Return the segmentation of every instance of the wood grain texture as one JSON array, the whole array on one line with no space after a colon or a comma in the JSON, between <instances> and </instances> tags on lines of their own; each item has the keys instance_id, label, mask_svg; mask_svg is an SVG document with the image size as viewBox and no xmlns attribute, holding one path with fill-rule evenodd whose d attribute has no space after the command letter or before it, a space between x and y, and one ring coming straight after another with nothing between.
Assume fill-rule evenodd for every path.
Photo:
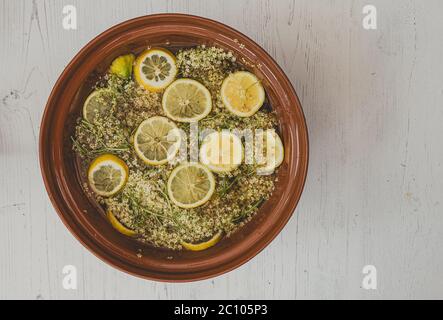
<instances>
[{"instance_id":1,"label":"wood grain texture","mask_svg":"<svg viewBox=\"0 0 443 320\"><path fill-rule=\"evenodd\" d=\"M147 299L177 299L220 298L239 299L352 298L363 299L386 298L443 298L443 198L443 75L442 1L371 0L378 10L378 30L368 31L362 28L362 8L368 1L354 0L224 0L129 1L123 0L41 0L0 0L0 280L0 298L53 299L124 298ZM63 225L49 202L40 175L37 144L40 120L49 94L59 74L75 54L91 39L113 25L133 17L160 12L178 12L195 14L221 21L245 33L265 48L279 63L294 84L303 105L309 128L311 149L309 175L303 196L295 215L277 239L251 262L228 274L211 280L188 284L163 284L137 279L117 271L101 262L79 244ZM62 7L74 3L78 12L78 31L65 31L62 27ZM62 288L62 267L70 263L78 268L78 290L67 291ZM376 265L378 273L378 289L370 292L361 288L363 265Z\"/></svg>"}]
</instances>

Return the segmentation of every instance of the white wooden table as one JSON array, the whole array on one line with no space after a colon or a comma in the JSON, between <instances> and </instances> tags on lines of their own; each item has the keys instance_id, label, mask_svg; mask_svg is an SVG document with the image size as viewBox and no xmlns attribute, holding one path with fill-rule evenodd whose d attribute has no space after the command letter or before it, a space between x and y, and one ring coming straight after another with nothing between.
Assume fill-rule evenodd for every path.
<instances>
[{"instance_id":1,"label":"white wooden table","mask_svg":"<svg viewBox=\"0 0 443 320\"><path fill-rule=\"evenodd\" d=\"M107 299L136 298L142 299L251 298L340 298L443 298L443 1L370 0L218 1L212 0L140 1L114 0L0 0L0 298L61 299L103 298ZM309 174L305 190L296 213L284 230L270 246L249 263L231 273L211 280L188 284L163 284L138 279L117 271L101 262L79 244L63 225L49 202L40 174L37 143L41 116L50 91L60 73L75 54L91 39L113 25L136 16L160 12L180 12L200 15L221 21L243 32L258 42L277 60L293 82L303 105L309 128L311 149ZM78 29L67 31L62 28L63 6L73 4L77 8ZM78 269L78 290L65 290L62 285L64 265L73 265ZM374 31L363 28L363 8L368 2L377 8L378 28ZM367 290L362 287L364 265L374 265L377 271L377 290Z\"/></svg>"}]
</instances>

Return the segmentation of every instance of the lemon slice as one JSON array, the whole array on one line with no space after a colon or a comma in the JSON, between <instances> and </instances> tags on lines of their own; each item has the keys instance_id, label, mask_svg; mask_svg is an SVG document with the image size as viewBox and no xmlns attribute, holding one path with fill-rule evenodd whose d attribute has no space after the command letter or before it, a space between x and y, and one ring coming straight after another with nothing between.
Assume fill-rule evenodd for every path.
<instances>
[{"instance_id":1,"label":"lemon slice","mask_svg":"<svg viewBox=\"0 0 443 320\"><path fill-rule=\"evenodd\" d=\"M241 163L243 159L243 146L239 137L232 133L225 131L217 132L212 133L205 138L200 149L200 161L204 164L211 170L218 173L229 172L236 169Z\"/></svg>"},{"instance_id":2,"label":"lemon slice","mask_svg":"<svg viewBox=\"0 0 443 320\"><path fill-rule=\"evenodd\" d=\"M178 206L186 209L201 206L209 200L214 192L215 188L215 180L213 175L209 169L205 166L197 163L184 163L175 168L172 172L169 178L167 187L168 189L168 194L173 203Z\"/></svg>"},{"instance_id":3,"label":"lemon slice","mask_svg":"<svg viewBox=\"0 0 443 320\"><path fill-rule=\"evenodd\" d=\"M265 98L265 91L259 79L252 73L244 71L239 71L228 76L223 82L221 89L221 95L223 103L228 110L239 117L249 117L255 114L260 109L264 102Z\"/></svg>"},{"instance_id":4,"label":"lemon slice","mask_svg":"<svg viewBox=\"0 0 443 320\"><path fill-rule=\"evenodd\" d=\"M95 159L91 164L88 171L88 181L93 191L100 196L108 197L114 195L122 189L126 183L129 171L127 165L119 158L111 154L105 154Z\"/></svg>"},{"instance_id":5,"label":"lemon slice","mask_svg":"<svg viewBox=\"0 0 443 320\"><path fill-rule=\"evenodd\" d=\"M121 223L114 215L111 211L108 211L107 213L107 217L111 224L116 230L125 235L130 237L134 237L138 234L136 232L128 228Z\"/></svg>"},{"instance_id":6,"label":"lemon slice","mask_svg":"<svg viewBox=\"0 0 443 320\"><path fill-rule=\"evenodd\" d=\"M177 73L177 69L174 55L168 50L161 48L153 48L143 52L140 56L137 57L135 64L134 73L135 79L139 85L150 91L156 92L165 89L175 78Z\"/></svg>"},{"instance_id":7,"label":"lemon slice","mask_svg":"<svg viewBox=\"0 0 443 320\"><path fill-rule=\"evenodd\" d=\"M284 147L281 139L278 135L273 129L269 129L257 135L256 140L256 154L258 154L258 163L257 174L271 174L275 169L281 165L284 159ZM258 144L262 144L261 148Z\"/></svg>"},{"instance_id":8,"label":"lemon slice","mask_svg":"<svg viewBox=\"0 0 443 320\"><path fill-rule=\"evenodd\" d=\"M200 120L207 116L211 112L212 106L212 99L209 90L203 85L197 81L191 79L187 79L179 79L173 82L165 91L162 100L163 109L167 116L172 119L179 122L195 122Z\"/></svg>"},{"instance_id":9,"label":"lemon slice","mask_svg":"<svg viewBox=\"0 0 443 320\"><path fill-rule=\"evenodd\" d=\"M83 107L83 115L84 119L93 124L97 118L97 117L101 117L105 115L116 103L115 98L113 94L110 90L106 89L97 89L90 94L86 100Z\"/></svg>"},{"instance_id":10,"label":"lemon slice","mask_svg":"<svg viewBox=\"0 0 443 320\"><path fill-rule=\"evenodd\" d=\"M144 121L140 124L134 135L134 148L138 156L147 164L155 166L164 164L173 159L179 150L181 142L181 136L179 130L175 124L165 117L155 116Z\"/></svg>"},{"instance_id":11,"label":"lemon slice","mask_svg":"<svg viewBox=\"0 0 443 320\"><path fill-rule=\"evenodd\" d=\"M184 248L191 251L202 251L207 249L217 244L220 240L222 236L222 232L220 231L209 240L205 242L197 244L193 244L182 241L181 243Z\"/></svg>"},{"instance_id":12,"label":"lemon slice","mask_svg":"<svg viewBox=\"0 0 443 320\"><path fill-rule=\"evenodd\" d=\"M121 78L126 79L131 77L133 68L133 64L136 57L132 54L126 54L128 55L123 55L116 58L112 63L110 67L110 72L116 75Z\"/></svg>"}]
</instances>

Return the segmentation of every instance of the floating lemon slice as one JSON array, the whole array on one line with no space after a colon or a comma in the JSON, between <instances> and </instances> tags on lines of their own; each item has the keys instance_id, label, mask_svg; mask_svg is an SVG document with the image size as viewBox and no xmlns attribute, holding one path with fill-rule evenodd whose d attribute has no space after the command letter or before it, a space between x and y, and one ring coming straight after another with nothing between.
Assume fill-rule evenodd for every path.
<instances>
[{"instance_id":1,"label":"floating lemon slice","mask_svg":"<svg viewBox=\"0 0 443 320\"><path fill-rule=\"evenodd\" d=\"M88 171L88 181L93 191L100 196L108 197L114 195L122 189L126 183L129 171L127 165L119 158L111 154L105 154L95 159L91 164Z\"/></svg>"},{"instance_id":2,"label":"floating lemon slice","mask_svg":"<svg viewBox=\"0 0 443 320\"><path fill-rule=\"evenodd\" d=\"M114 215L111 211L108 211L107 213L107 217L111 224L116 230L125 235L130 237L134 237L138 234L136 232L128 228L121 223Z\"/></svg>"},{"instance_id":3,"label":"floating lemon slice","mask_svg":"<svg viewBox=\"0 0 443 320\"><path fill-rule=\"evenodd\" d=\"M205 242L197 244L193 244L185 242L181 242L182 246L186 249L192 251L200 251L205 250L217 244L220 240L222 236L222 232L220 231L209 240Z\"/></svg>"},{"instance_id":4,"label":"floating lemon slice","mask_svg":"<svg viewBox=\"0 0 443 320\"><path fill-rule=\"evenodd\" d=\"M147 164L155 166L164 164L173 159L179 150L181 142L181 136L179 130L175 124L165 117L155 116L144 121L140 124L134 135L134 148L138 156Z\"/></svg>"},{"instance_id":5,"label":"floating lemon slice","mask_svg":"<svg viewBox=\"0 0 443 320\"><path fill-rule=\"evenodd\" d=\"M162 48L153 48L148 50L147 50L137 57L135 64L134 71L135 79L139 85L150 91L156 92L164 89L175 79L177 72L175 57L170 51Z\"/></svg>"},{"instance_id":6,"label":"floating lemon slice","mask_svg":"<svg viewBox=\"0 0 443 320\"><path fill-rule=\"evenodd\" d=\"M105 115L116 103L115 98L113 94L110 90L106 89L97 89L90 94L86 100L83 107L83 115L84 119L93 124L97 118L97 117L101 117Z\"/></svg>"},{"instance_id":7,"label":"floating lemon slice","mask_svg":"<svg viewBox=\"0 0 443 320\"><path fill-rule=\"evenodd\" d=\"M128 55L123 55L116 58L112 63L110 67L110 72L124 79L130 78L132 74L134 59L135 61L135 56L132 54L126 54Z\"/></svg>"},{"instance_id":8,"label":"floating lemon slice","mask_svg":"<svg viewBox=\"0 0 443 320\"><path fill-rule=\"evenodd\" d=\"M271 174L275 169L281 165L284 159L284 147L282 141L278 135L273 129L269 129L256 136L256 159L258 164L257 173L260 174Z\"/></svg>"},{"instance_id":9,"label":"floating lemon slice","mask_svg":"<svg viewBox=\"0 0 443 320\"><path fill-rule=\"evenodd\" d=\"M205 138L200 149L200 161L204 164L211 170L218 173L229 172L236 169L241 163L243 159L243 146L241 140L233 133L224 131L220 132L216 132L212 133Z\"/></svg>"},{"instance_id":10,"label":"floating lemon slice","mask_svg":"<svg viewBox=\"0 0 443 320\"><path fill-rule=\"evenodd\" d=\"M239 117L249 117L255 114L260 109L264 102L265 98L265 91L259 79L252 73L244 71L239 71L228 76L223 82L221 89L221 95L223 103L228 110Z\"/></svg>"},{"instance_id":11,"label":"floating lemon slice","mask_svg":"<svg viewBox=\"0 0 443 320\"><path fill-rule=\"evenodd\" d=\"M162 100L163 109L167 116L172 119L179 122L195 122L200 120L207 116L211 112L212 106L212 99L209 90L203 85L197 81L190 79L178 79L171 84L165 91Z\"/></svg>"},{"instance_id":12,"label":"floating lemon slice","mask_svg":"<svg viewBox=\"0 0 443 320\"><path fill-rule=\"evenodd\" d=\"M215 180L213 175L207 167L203 165L195 163L186 163L180 165L173 170L169 178L167 187L168 189L168 195L174 204L182 208L194 208L202 205L208 201L214 193L215 187Z\"/></svg>"}]
</instances>

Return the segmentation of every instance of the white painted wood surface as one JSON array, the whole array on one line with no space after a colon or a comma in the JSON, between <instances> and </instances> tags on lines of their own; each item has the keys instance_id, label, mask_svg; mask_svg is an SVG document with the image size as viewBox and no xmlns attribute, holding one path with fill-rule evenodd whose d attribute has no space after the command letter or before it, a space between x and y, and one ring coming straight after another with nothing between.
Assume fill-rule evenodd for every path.
<instances>
[{"instance_id":1,"label":"white painted wood surface","mask_svg":"<svg viewBox=\"0 0 443 320\"><path fill-rule=\"evenodd\" d=\"M91 0L0 0L0 298L54 299L125 298L147 299L248 298L282 298L363 299L386 298L443 298L443 19L443 2L439 0L416 1L394 0L296 0L292 1L194 0L159 1ZM282 233L267 249L246 265L228 274L212 280L188 284L164 284L141 280L117 271L101 262L79 244L62 224L48 200L39 171L37 142L41 116L51 88L67 63L89 40L113 25L136 16L161 12L179 12L195 14L219 20L243 32L261 44L280 64L292 81L302 102L309 127L311 148L310 169L306 187L296 213ZM78 12L78 31L65 31L62 27L62 7L74 3ZM362 8L369 2L378 9L378 30L366 31L362 26ZM67 291L62 288L62 267L74 264L78 270L78 290ZM369 291L362 288L363 266L376 265L378 273L378 290Z\"/></svg>"}]
</instances>

